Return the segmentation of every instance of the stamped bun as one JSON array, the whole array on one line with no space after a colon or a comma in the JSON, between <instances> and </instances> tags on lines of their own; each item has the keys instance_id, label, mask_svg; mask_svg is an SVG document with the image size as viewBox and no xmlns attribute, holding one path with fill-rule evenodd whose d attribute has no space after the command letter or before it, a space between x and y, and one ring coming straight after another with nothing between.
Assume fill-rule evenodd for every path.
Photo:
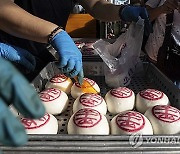
<instances>
[{"instance_id":1,"label":"stamped bun","mask_svg":"<svg viewBox=\"0 0 180 154\"><path fill-rule=\"evenodd\" d=\"M100 135L108 135L109 133L109 125L107 120L105 116L97 111L97 110L86 108L88 109L81 109L72 115L68 123L68 134L83 134Z\"/></svg>"},{"instance_id":2,"label":"stamped bun","mask_svg":"<svg viewBox=\"0 0 180 154\"><path fill-rule=\"evenodd\" d=\"M45 107L47 113L49 113L55 115L59 114L65 111L67 107L69 102L68 97L66 93L56 88L50 88L48 89L47 89L43 91L39 94L40 98L42 101Z\"/></svg>"},{"instance_id":3,"label":"stamped bun","mask_svg":"<svg viewBox=\"0 0 180 154\"><path fill-rule=\"evenodd\" d=\"M180 111L178 109L168 105L159 105L152 107L148 109L145 113L145 116L149 119L151 123L153 128L154 134L175 134L180 133Z\"/></svg>"},{"instance_id":4,"label":"stamped bun","mask_svg":"<svg viewBox=\"0 0 180 154\"><path fill-rule=\"evenodd\" d=\"M65 92L66 94L70 94L70 91L73 84L71 79L63 74L60 74L56 75L49 80L46 85L46 89L49 88L57 88Z\"/></svg>"},{"instance_id":5,"label":"stamped bun","mask_svg":"<svg viewBox=\"0 0 180 154\"><path fill-rule=\"evenodd\" d=\"M75 82L72 87L71 90L71 96L76 99L77 97L85 93L87 93L82 91L84 90L82 90L80 85L77 83L79 82ZM95 89L97 93L100 93L100 89L96 82L90 79L86 78L83 79L86 80L93 88L94 89Z\"/></svg>"},{"instance_id":6,"label":"stamped bun","mask_svg":"<svg viewBox=\"0 0 180 154\"><path fill-rule=\"evenodd\" d=\"M86 93L84 94L83 94L76 99L73 105L73 113L74 113L81 109L88 108L94 109L98 111L102 114L106 115L107 111L107 106L104 100L100 95L91 93Z\"/></svg>"},{"instance_id":7,"label":"stamped bun","mask_svg":"<svg viewBox=\"0 0 180 154\"><path fill-rule=\"evenodd\" d=\"M127 111L120 113L114 117L111 121L111 134L129 134L127 135L134 134L151 135L153 134L153 130L151 124L147 118L145 116L138 112L134 111Z\"/></svg>"},{"instance_id":8,"label":"stamped bun","mask_svg":"<svg viewBox=\"0 0 180 154\"><path fill-rule=\"evenodd\" d=\"M169 104L169 100L167 96L162 92L158 90L154 89L146 89L144 90L139 92L136 97L136 107L137 111L142 112L140 113L145 113L146 110L150 107L152 107L158 105L167 105Z\"/></svg>"},{"instance_id":9,"label":"stamped bun","mask_svg":"<svg viewBox=\"0 0 180 154\"><path fill-rule=\"evenodd\" d=\"M46 113L43 117L39 119L35 119L21 118L21 121L24 126L27 133L28 134L57 134L58 128L58 124L57 120L53 115Z\"/></svg>"},{"instance_id":10,"label":"stamped bun","mask_svg":"<svg viewBox=\"0 0 180 154\"><path fill-rule=\"evenodd\" d=\"M135 101L135 97L134 93L131 89L124 87L118 87L120 88L113 89L109 91L108 92L105 96L105 100L107 104L108 108L108 111L113 114L116 114L124 111L131 110L134 108Z\"/></svg>"}]
</instances>

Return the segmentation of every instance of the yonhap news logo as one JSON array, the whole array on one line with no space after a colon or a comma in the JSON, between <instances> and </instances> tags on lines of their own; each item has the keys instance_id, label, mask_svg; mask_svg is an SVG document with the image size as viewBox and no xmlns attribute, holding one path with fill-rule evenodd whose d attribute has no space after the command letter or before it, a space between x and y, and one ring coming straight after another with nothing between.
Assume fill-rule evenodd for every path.
<instances>
[{"instance_id":1,"label":"yonhap news logo","mask_svg":"<svg viewBox=\"0 0 180 154\"><path fill-rule=\"evenodd\" d=\"M136 148L142 145L143 143L143 139L142 134L137 134L139 133L135 134L132 134L129 138L129 142L132 147Z\"/></svg>"},{"instance_id":2,"label":"yonhap news logo","mask_svg":"<svg viewBox=\"0 0 180 154\"><path fill-rule=\"evenodd\" d=\"M129 139L129 143L132 147L137 148L143 145L144 144L166 144L170 145L171 144L175 144L179 146L180 146L180 137L174 136L169 137L167 136L142 136L142 134L139 134L138 133L130 135Z\"/></svg>"}]
</instances>

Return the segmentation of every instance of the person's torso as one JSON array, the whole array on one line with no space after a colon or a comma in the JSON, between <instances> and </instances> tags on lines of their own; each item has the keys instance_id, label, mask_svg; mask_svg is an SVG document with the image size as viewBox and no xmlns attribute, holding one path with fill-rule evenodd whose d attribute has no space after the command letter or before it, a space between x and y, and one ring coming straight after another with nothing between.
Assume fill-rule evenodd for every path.
<instances>
[{"instance_id":1,"label":"person's torso","mask_svg":"<svg viewBox=\"0 0 180 154\"><path fill-rule=\"evenodd\" d=\"M15 0L15 3L21 7L22 8L34 15L46 20L47 20L63 27L67 26L66 25L67 20L71 11L73 8L74 4L73 0Z\"/></svg>"},{"instance_id":2,"label":"person's torso","mask_svg":"<svg viewBox=\"0 0 180 154\"><path fill-rule=\"evenodd\" d=\"M69 15L74 5L74 1L72 0L15 0L15 3L30 13L36 16L54 23L65 28ZM37 56L41 51L45 49L45 44L43 44L27 40L14 37L4 32L0 31L0 41L7 43L9 43L26 49L32 53L33 54Z\"/></svg>"},{"instance_id":3,"label":"person's torso","mask_svg":"<svg viewBox=\"0 0 180 154\"><path fill-rule=\"evenodd\" d=\"M157 61L157 57L159 48L162 46L164 39L165 34L166 20L166 14L161 14L155 21L155 22L153 26L153 32L149 37L145 48L148 55L152 60ZM177 44L179 40L180 42L180 12L179 14L178 10L174 10L174 15L173 22L172 33L173 37L177 40ZM156 0L149 0L147 4L153 8L157 7L157 0L156 2L152 2ZM161 3L160 1L159 6L163 5L165 1L166 0L161 0Z\"/></svg>"}]
</instances>

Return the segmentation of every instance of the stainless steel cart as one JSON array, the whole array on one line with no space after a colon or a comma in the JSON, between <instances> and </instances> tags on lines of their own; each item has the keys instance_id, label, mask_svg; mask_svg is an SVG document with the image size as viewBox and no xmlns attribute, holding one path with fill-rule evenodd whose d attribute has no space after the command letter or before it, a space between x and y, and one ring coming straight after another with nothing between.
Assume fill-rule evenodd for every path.
<instances>
[{"instance_id":1,"label":"stainless steel cart","mask_svg":"<svg viewBox=\"0 0 180 154\"><path fill-rule=\"evenodd\" d=\"M180 153L180 135L162 135L144 136L136 135L132 136L124 135L109 135L105 136L93 135L68 135L66 129L68 120L72 113L72 105L74 100L70 95L69 97L70 101L67 110L63 113L55 117L58 119L59 125L59 130L57 135L29 135L29 140L28 144L22 147L15 148L6 146L0 145L0 149L9 154L12 153L16 154L19 153L70 153L91 153L89 152L98 153L159 153L163 153L161 154L170 153ZM131 83L128 87L132 89L136 94L141 90L148 88L155 88L164 92L169 98L172 106L176 107L180 109L180 90L163 74L152 64L143 62L143 71L138 70L133 77ZM85 76L97 82L101 89L101 95L104 96L110 88L105 84L103 67L103 63L98 56L95 56L90 58L86 57L85 56L83 64L85 72ZM53 63L49 63L34 80L32 84L38 92L42 91L47 81L53 76L59 72L58 68ZM114 117L109 112L107 115L107 119L110 120Z\"/></svg>"}]
</instances>

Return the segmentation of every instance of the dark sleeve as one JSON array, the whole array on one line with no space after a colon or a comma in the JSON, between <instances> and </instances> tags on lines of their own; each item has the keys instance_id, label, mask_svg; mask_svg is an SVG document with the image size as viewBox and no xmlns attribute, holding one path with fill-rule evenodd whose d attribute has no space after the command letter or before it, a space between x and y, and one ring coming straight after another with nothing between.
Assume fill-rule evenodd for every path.
<instances>
[{"instance_id":1,"label":"dark sleeve","mask_svg":"<svg viewBox=\"0 0 180 154\"><path fill-rule=\"evenodd\" d=\"M74 4L74 0L15 0L15 3L30 13L43 19L54 23L61 26L65 27L68 19L69 15L73 8L75 3Z\"/></svg>"},{"instance_id":2,"label":"dark sleeve","mask_svg":"<svg viewBox=\"0 0 180 154\"><path fill-rule=\"evenodd\" d=\"M15 3L22 8L28 12L34 15L43 19L54 23L65 28L69 15L71 11L74 6L74 4L73 0L15 0ZM0 41L3 42L12 44L20 47L25 49L29 51L33 54L35 55L39 55L45 48L45 44L35 42L19 38L13 36L6 33L2 31L0 31Z\"/></svg>"}]
</instances>

